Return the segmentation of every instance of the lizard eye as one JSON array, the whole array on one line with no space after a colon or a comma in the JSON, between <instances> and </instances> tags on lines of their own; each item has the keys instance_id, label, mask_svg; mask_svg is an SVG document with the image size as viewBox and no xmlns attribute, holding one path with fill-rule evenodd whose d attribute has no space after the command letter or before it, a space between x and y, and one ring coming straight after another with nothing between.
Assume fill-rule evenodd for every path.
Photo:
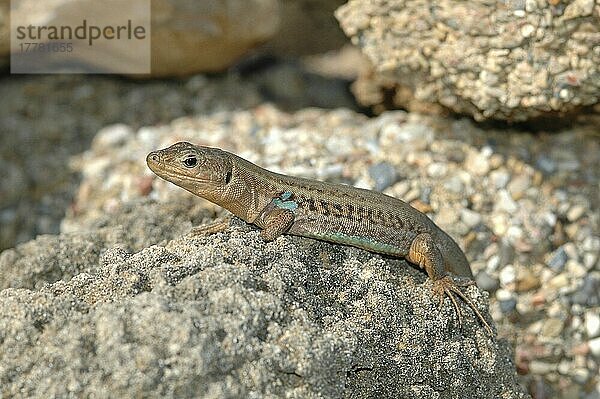
<instances>
[{"instance_id":1,"label":"lizard eye","mask_svg":"<svg viewBox=\"0 0 600 399\"><path fill-rule=\"evenodd\" d=\"M183 163L186 167L191 168L195 167L197 164L197 158L193 156L187 157L189 158L184 159Z\"/></svg>"}]
</instances>

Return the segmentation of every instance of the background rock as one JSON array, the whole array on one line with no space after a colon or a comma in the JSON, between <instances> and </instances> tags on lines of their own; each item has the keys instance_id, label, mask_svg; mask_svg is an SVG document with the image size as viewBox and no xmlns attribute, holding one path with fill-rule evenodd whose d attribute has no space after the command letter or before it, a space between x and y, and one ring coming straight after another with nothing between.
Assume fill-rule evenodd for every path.
<instances>
[{"instance_id":1,"label":"background rock","mask_svg":"<svg viewBox=\"0 0 600 399\"><path fill-rule=\"evenodd\" d=\"M600 2L592 0L579 0L571 2L513 1L501 4L482 1L472 1L458 4L452 1L436 2L434 6L423 0L369 1L352 0L337 10L336 15L345 32L373 63L374 72L363 76L355 85L355 93L361 102L378 110L388 107L405 107L415 110L423 110L430 104L473 116L478 120L491 119L522 121L542 116L572 112L597 103L600 95Z\"/></svg>"},{"instance_id":2,"label":"background rock","mask_svg":"<svg viewBox=\"0 0 600 399\"><path fill-rule=\"evenodd\" d=\"M152 0L151 5L151 75L156 76L185 76L195 73L221 71L233 64L251 49L271 38L279 29L280 15L279 2L275 0L252 0L248 1L226 0L208 0L199 2L186 0ZM67 21L80 21L85 17L84 10L92 9L93 1L83 0L55 0L43 3L27 0L20 0L14 12L20 22L31 20L35 26L59 26ZM72 66L94 71L105 71L110 74L129 70L129 64L136 61L130 58L131 48L116 42L107 47L99 43L91 52L84 47L70 57L76 56L80 65L73 62ZM102 20L116 20L123 11L120 7L100 7L95 11L103 14ZM0 44L0 50L8 44Z\"/></svg>"},{"instance_id":3,"label":"background rock","mask_svg":"<svg viewBox=\"0 0 600 399\"><path fill-rule=\"evenodd\" d=\"M153 0L152 5L152 75L157 76L183 76L195 73L220 71L230 66L249 50L273 37L278 30L280 21L280 8L278 0L230 0L226 1L218 0L198 1L180 0Z\"/></svg>"},{"instance_id":4,"label":"background rock","mask_svg":"<svg viewBox=\"0 0 600 399\"><path fill-rule=\"evenodd\" d=\"M10 51L10 32L9 28L10 26L9 22L10 10L10 0L0 0L0 60L7 58ZM4 62L0 61L0 65Z\"/></svg>"},{"instance_id":5,"label":"background rock","mask_svg":"<svg viewBox=\"0 0 600 399\"><path fill-rule=\"evenodd\" d=\"M274 54L280 57L294 57L318 54L338 49L349 42L334 16L334 11L346 1L344 0L280 0L280 24L277 33L265 45L260 47L260 51Z\"/></svg>"}]
</instances>

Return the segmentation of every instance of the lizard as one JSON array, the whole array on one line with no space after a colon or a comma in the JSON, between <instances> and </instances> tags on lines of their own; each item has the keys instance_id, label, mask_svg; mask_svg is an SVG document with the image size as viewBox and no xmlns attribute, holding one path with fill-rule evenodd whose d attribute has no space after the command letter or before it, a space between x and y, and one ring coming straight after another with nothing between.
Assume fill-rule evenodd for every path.
<instances>
[{"instance_id":1,"label":"lizard","mask_svg":"<svg viewBox=\"0 0 600 399\"><path fill-rule=\"evenodd\" d=\"M186 142L178 142L167 148L151 152L146 157L147 166L158 176L229 211L243 220L260 228L260 236L266 241L271 241L283 234L295 235L359 248L375 253L403 259L425 270L433 285L433 294L439 301L440 309L446 297L450 299L462 326L462 313L457 301L458 296L472 309L489 334L493 336L492 329L475 305L459 288L476 284L466 257L456 242L427 216L400 199L378 192L340 184L284 175L264 169L232 153L213 147L199 146ZM211 233L224 229L223 223L218 222L196 229L195 233Z\"/></svg>"}]
</instances>

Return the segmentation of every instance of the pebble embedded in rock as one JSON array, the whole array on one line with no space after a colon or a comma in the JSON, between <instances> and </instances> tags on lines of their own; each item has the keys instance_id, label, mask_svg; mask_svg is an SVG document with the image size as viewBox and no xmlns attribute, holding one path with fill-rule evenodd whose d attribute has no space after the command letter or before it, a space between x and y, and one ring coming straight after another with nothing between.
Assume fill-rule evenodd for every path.
<instances>
[{"instance_id":1,"label":"pebble embedded in rock","mask_svg":"<svg viewBox=\"0 0 600 399\"><path fill-rule=\"evenodd\" d=\"M386 162L379 162L369 167L368 171L371 178L375 181L375 185L374 190L379 191L383 191L390 186L396 181L397 177L396 169L390 164Z\"/></svg>"},{"instance_id":2,"label":"pebble embedded in rock","mask_svg":"<svg viewBox=\"0 0 600 399\"><path fill-rule=\"evenodd\" d=\"M485 271L481 271L483 272L478 273L476 277L476 281L478 286L484 290L493 293L498 289L500 284L498 280L489 274Z\"/></svg>"}]
</instances>

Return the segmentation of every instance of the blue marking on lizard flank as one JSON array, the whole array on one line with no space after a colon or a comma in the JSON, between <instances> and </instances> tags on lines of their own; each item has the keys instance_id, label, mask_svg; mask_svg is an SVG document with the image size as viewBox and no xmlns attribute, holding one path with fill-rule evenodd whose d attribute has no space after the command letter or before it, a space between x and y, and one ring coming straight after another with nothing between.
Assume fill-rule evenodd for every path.
<instances>
[{"instance_id":1,"label":"blue marking on lizard flank","mask_svg":"<svg viewBox=\"0 0 600 399\"><path fill-rule=\"evenodd\" d=\"M293 194L291 191L285 191L280 195L280 199L285 201L291 198Z\"/></svg>"},{"instance_id":2,"label":"blue marking on lizard flank","mask_svg":"<svg viewBox=\"0 0 600 399\"><path fill-rule=\"evenodd\" d=\"M290 191L284 191L278 198L274 198L273 200L273 204L278 208L283 209L294 210L298 208L298 203L295 201L290 199L293 195L294 194Z\"/></svg>"},{"instance_id":3,"label":"blue marking on lizard flank","mask_svg":"<svg viewBox=\"0 0 600 399\"><path fill-rule=\"evenodd\" d=\"M274 205L279 208L283 209L294 210L298 208L298 204L294 201L283 201L279 198L275 198L273 201Z\"/></svg>"}]
</instances>

